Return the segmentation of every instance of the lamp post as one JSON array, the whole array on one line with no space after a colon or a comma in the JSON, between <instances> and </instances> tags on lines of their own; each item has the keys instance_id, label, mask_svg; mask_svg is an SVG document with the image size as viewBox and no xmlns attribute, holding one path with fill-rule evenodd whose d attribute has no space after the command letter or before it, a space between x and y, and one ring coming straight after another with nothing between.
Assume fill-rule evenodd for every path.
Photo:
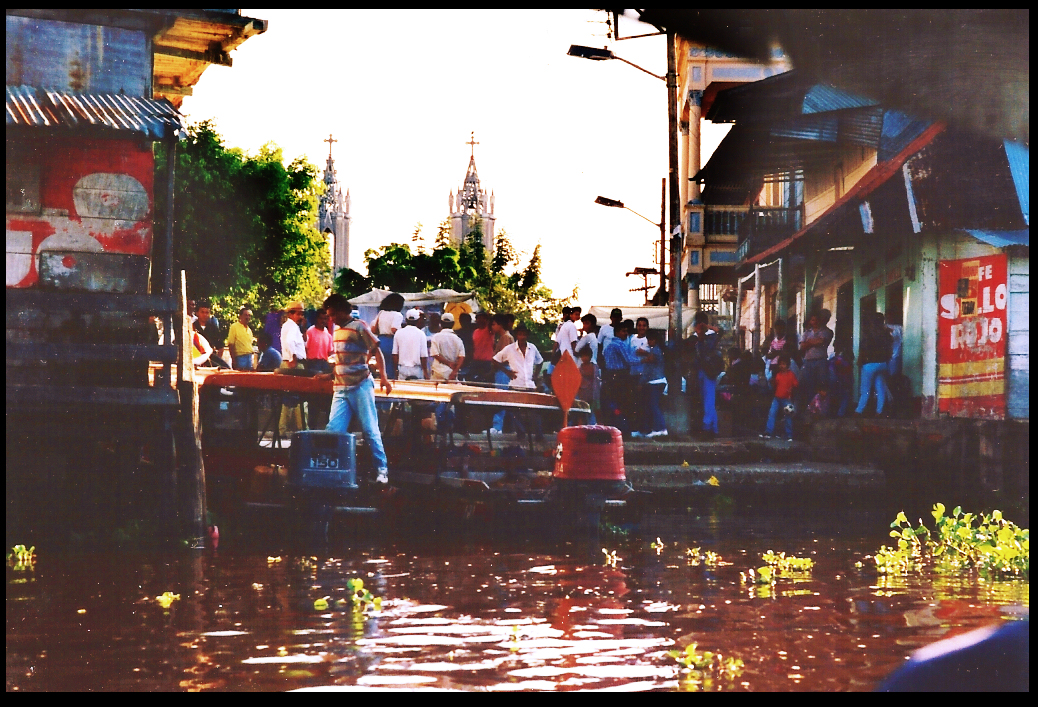
<instances>
[{"instance_id":1,"label":"lamp post","mask_svg":"<svg viewBox=\"0 0 1038 707\"><path fill-rule=\"evenodd\" d=\"M617 56L610 49L571 45L568 55L595 61L618 60L667 83L668 107L668 135L670 207L671 243L671 268L673 275L670 298L674 305L671 321L671 336L674 344L675 364L675 380L671 382L680 390L680 376L683 369L681 340L683 332L682 317L683 296L681 290L681 262L683 247L683 237L678 190L677 80L676 75L675 34L667 30L667 76L660 76ZM665 229L660 238L665 241L666 235ZM666 271L661 257L661 271Z\"/></svg>"},{"instance_id":2,"label":"lamp post","mask_svg":"<svg viewBox=\"0 0 1038 707\"><path fill-rule=\"evenodd\" d=\"M662 184L663 194L661 198L661 217L659 223L655 223L650 219L628 207L621 201L601 196L596 197L595 203L605 206L625 209L636 215L657 227L660 231L659 254L659 266L661 277L660 289L665 292L666 272L666 236L664 212L665 208L666 180L664 179Z\"/></svg>"}]
</instances>

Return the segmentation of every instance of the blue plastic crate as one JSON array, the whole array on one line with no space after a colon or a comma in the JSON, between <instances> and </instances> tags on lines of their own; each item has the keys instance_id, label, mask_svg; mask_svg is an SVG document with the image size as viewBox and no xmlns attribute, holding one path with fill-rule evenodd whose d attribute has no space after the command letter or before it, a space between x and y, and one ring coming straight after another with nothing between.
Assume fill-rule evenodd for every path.
<instances>
[{"instance_id":1,"label":"blue plastic crate","mask_svg":"<svg viewBox=\"0 0 1038 707\"><path fill-rule=\"evenodd\" d=\"M289 483L300 487L318 488L357 489L356 474L356 445L354 435L317 430L308 430L295 433L292 437L288 475Z\"/></svg>"}]
</instances>

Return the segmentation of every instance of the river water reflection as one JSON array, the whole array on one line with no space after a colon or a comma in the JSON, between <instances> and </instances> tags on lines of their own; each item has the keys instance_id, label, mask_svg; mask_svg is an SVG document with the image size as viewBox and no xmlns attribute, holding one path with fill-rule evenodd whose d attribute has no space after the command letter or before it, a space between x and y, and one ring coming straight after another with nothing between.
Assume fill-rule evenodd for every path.
<instances>
[{"instance_id":1,"label":"river water reflection","mask_svg":"<svg viewBox=\"0 0 1038 707\"><path fill-rule=\"evenodd\" d=\"M605 534L593 543L573 545L509 541L469 542L455 535L359 542L334 537L325 546L236 548L225 545L215 552L162 556L119 553L50 557L42 550L32 572L7 572L7 690L287 690L304 688L514 691L590 690L870 690L917 647L958 632L1027 615L1029 585L1025 582L984 582L974 577L885 578L854 563L886 541L888 516L842 516L838 521L773 514L753 520L682 515L655 516L629 535ZM740 572L762 565L760 554L770 549L816 560L810 575L761 588L741 582ZM668 653L689 645L743 661L734 672L685 673ZM337 604L357 577L382 600L381 611L363 614ZM180 596L166 609L155 599L167 591Z\"/></svg>"}]
</instances>

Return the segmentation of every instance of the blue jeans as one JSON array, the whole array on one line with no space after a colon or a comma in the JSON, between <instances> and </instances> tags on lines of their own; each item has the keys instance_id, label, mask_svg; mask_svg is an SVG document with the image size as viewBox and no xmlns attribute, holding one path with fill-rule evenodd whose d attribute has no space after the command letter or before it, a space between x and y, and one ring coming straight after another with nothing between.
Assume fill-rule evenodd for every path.
<instances>
[{"instance_id":1,"label":"blue jeans","mask_svg":"<svg viewBox=\"0 0 1038 707\"><path fill-rule=\"evenodd\" d=\"M778 414L783 411L784 407L792 401L788 398L781 398L775 397L772 402L769 413L766 429L766 434L773 436ZM786 437L791 439L793 435L793 422L792 415L783 413L785 419Z\"/></svg>"},{"instance_id":2,"label":"blue jeans","mask_svg":"<svg viewBox=\"0 0 1038 707\"><path fill-rule=\"evenodd\" d=\"M710 377L701 371L698 374L698 380L702 397L704 413L703 416L703 430L718 434L718 420L716 410L716 379Z\"/></svg>"},{"instance_id":3,"label":"blue jeans","mask_svg":"<svg viewBox=\"0 0 1038 707\"><path fill-rule=\"evenodd\" d=\"M661 408L661 402L664 389L666 384L662 383L646 385L648 408L646 417L650 432L659 432L667 429L666 424Z\"/></svg>"},{"instance_id":4,"label":"blue jeans","mask_svg":"<svg viewBox=\"0 0 1038 707\"><path fill-rule=\"evenodd\" d=\"M245 354L247 355L235 356L233 357L234 367L235 370L252 370L253 368L252 354Z\"/></svg>"},{"instance_id":5,"label":"blue jeans","mask_svg":"<svg viewBox=\"0 0 1038 707\"><path fill-rule=\"evenodd\" d=\"M503 409L495 414L492 425L495 430L503 431L504 422L507 410ZM500 371L495 371L494 384L507 386L511 380L507 373Z\"/></svg>"},{"instance_id":6,"label":"blue jeans","mask_svg":"<svg viewBox=\"0 0 1038 707\"><path fill-rule=\"evenodd\" d=\"M377 471L388 470L388 462L382 440L375 403L373 379L369 378L355 386L341 390L334 390L327 427L328 431L347 433L353 414L357 417L371 451Z\"/></svg>"},{"instance_id":7,"label":"blue jeans","mask_svg":"<svg viewBox=\"0 0 1038 707\"><path fill-rule=\"evenodd\" d=\"M867 405L872 390L876 390L877 400L876 414L882 414L886 403L887 391L885 380L887 375L888 365L885 361L881 363L868 363L863 365L861 369L861 393L856 412L859 414L863 413Z\"/></svg>"},{"instance_id":8,"label":"blue jeans","mask_svg":"<svg viewBox=\"0 0 1038 707\"><path fill-rule=\"evenodd\" d=\"M396 366L393 360L392 353L394 338L393 334L379 335L379 347L382 352L385 363L387 379L395 380L397 376Z\"/></svg>"},{"instance_id":9,"label":"blue jeans","mask_svg":"<svg viewBox=\"0 0 1038 707\"><path fill-rule=\"evenodd\" d=\"M798 410L806 410L808 405L817 393L822 384L828 384L829 372L828 359L813 359L804 361L799 377L797 390L799 403Z\"/></svg>"}]
</instances>

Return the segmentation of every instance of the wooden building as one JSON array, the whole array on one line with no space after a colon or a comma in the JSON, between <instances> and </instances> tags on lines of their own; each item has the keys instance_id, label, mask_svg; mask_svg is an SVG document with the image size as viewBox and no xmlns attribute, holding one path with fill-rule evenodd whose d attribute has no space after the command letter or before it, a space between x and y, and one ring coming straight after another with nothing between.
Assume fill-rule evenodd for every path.
<instances>
[{"instance_id":1,"label":"wooden building","mask_svg":"<svg viewBox=\"0 0 1038 707\"><path fill-rule=\"evenodd\" d=\"M720 92L707 118L736 123L707 166L695 176L715 203L745 212L738 229L738 327L743 348L757 348L776 320L787 319L799 333L813 310L830 309L835 343L858 349L862 316L870 312L884 312L888 322L903 326L903 369L910 382L915 414L928 418L951 416L981 419L1028 418L1029 152L1025 144L949 128L941 122L923 121L864 97L804 79L794 72Z\"/></svg>"},{"instance_id":2,"label":"wooden building","mask_svg":"<svg viewBox=\"0 0 1038 707\"><path fill-rule=\"evenodd\" d=\"M199 537L204 516L204 488L191 421L195 396L190 363L174 345L159 345L154 320L162 321L165 331L185 330L183 283L171 270L171 213L155 214L155 191L163 188L172 203L172 164L182 125L177 108L209 64L231 65L229 52L267 25L231 10L7 10L6 139L7 429L8 529L92 515L121 523L131 505L159 521L164 532ZM110 507L97 487L114 482L108 491L117 498L140 497L145 488L158 489L142 503ZM99 480L97 465L115 467L114 477ZM56 514L39 513L41 500ZM161 233L153 230L157 219L166 224ZM156 174L156 161L168 166Z\"/></svg>"}]
</instances>

